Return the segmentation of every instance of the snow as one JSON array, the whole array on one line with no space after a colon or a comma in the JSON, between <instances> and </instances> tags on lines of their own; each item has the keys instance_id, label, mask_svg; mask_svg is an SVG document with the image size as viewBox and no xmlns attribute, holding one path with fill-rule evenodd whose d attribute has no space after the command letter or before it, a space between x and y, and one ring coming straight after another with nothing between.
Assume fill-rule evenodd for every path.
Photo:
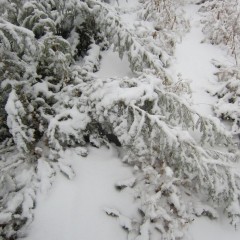
<instances>
[{"instance_id":1,"label":"snow","mask_svg":"<svg viewBox=\"0 0 240 240\"><path fill-rule=\"evenodd\" d=\"M202 26L200 22L201 17L198 12L199 6L193 5L189 5L184 8L187 16L190 20L191 28L190 32L184 37L181 43L177 44L176 49L175 56L175 60L172 65L169 71L174 73L174 78L177 82L178 78L177 74L180 74L182 79L190 82L192 93L192 99L194 108L200 113L208 116L213 115L211 107L216 103L217 99L206 92L212 89L216 89L219 84L216 77L214 74L217 70L212 63L212 60L215 59L219 60L220 62L233 61L220 47L211 45L211 44L202 42L204 39L204 35L202 32Z\"/></svg>"},{"instance_id":2,"label":"snow","mask_svg":"<svg viewBox=\"0 0 240 240\"><path fill-rule=\"evenodd\" d=\"M104 211L105 211L107 215L114 217L117 217L119 221L120 226L124 229L131 231L133 229L132 224L132 223L131 219L121 214L117 210L108 208L105 208Z\"/></svg>"},{"instance_id":3,"label":"snow","mask_svg":"<svg viewBox=\"0 0 240 240\"><path fill-rule=\"evenodd\" d=\"M133 8L134 7L138 4L138 0L110 0L110 2L111 2L113 6L118 7L116 6L121 7L125 7L129 9L129 8Z\"/></svg>"},{"instance_id":4,"label":"snow","mask_svg":"<svg viewBox=\"0 0 240 240\"><path fill-rule=\"evenodd\" d=\"M6 223L6 222L11 220L11 217L12 213L11 212L5 213L1 212L0 215L0 224L2 224Z\"/></svg>"},{"instance_id":5,"label":"snow","mask_svg":"<svg viewBox=\"0 0 240 240\"><path fill-rule=\"evenodd\" d=\"M170 74L173 73L173 77L175 81L179 80L179 73L181 79L189 81L192 92L190 101L195 109L202 114L209 117L213 116L212 107L217 103L217 98L210 95L207 91L211 92L212 90L217 89L219 84L215 75L213 74L218 71L212 63L213 59L222 62L232 62L235 60L229 56L226 51L217 46L212 45L208 43L204 43L204 34L202 33L201 17L197 11L198 11L199 6L193 5L188 5L184 9L188 18L190 19L191 29L189 33L183 38L182 42L177 44L175 54L175 60L169 70ZM198 240L210 240L214 239L223 240L229 239L234 240L240 239L240 231L235 229L228 223L226 219L222 218L213 221L206 217L199 218L196 218L189 228L189 239Z\"/></svg>"},{"instance_id":6,"label":"snow","mask_svg":"<svg viewBox=\"0 0 240 240\"><path fill-rule=\"evenodd\" d=\"M64 172L69 172L71 181L59 172L56 177L52 187L47 194L43 193L39 195L35 212L35 218L29 230L28 235L24 240L91 240L95 239L102 240L127 240L127 233L120 226L130 229L131 225L130 218L138 219L138 204L134 199L134 193L129 189L136 182L131 168L123 164L118 156L117 150L113 147L109 149L103 147L99 149L90 146L88 150L80 148L66 150L60 165ZM192 103L199 112L208 116L213 116L211 106L216 103L216 99L208 94L206 90L216 88L217 84L214 74L216 70L212 62L212 58L223 61L232 61L221 48L205 43L200 43L204 36L201 30L200 17L197 13L198 6L191 5L185 9L191 23L191 30L176 47L175 60L169 70L176 82L180 73L182 79L187 79L190 83L192 91ZM189 236L195 240L210 240L214 239L223 240L229 239L236 240L240 238L240 231L236 231L225 220L212 221L204 217L196 219L190 227ZM111 48L103 53L99 71L94 74L103 79L116 77L120 78L133 76L126 56L121 60L116 52ZM137 239L149 239L149 221L141 227L141 234ZM119 6L131 8L136 6L138 0L119 0ZM125 22L132 26L136 16L124 13ZM172 177L172 169L166 168L166 176ZM159 235L152 235L151 240L159 239ZM117 218L112 218L105 213L115 214ZM39 169L40 174L51 175L51 172L44 173ZM110 88L110 93L115 94L114 88ZM172 201L177 202L176 198L172 195ZM0 220L9 217L1 215ZM42 85L37 91L44 90ZM117 190L116 186L121 188L121 192ZM70 166L64 162L71 162Z\"/></svg>"},{"instance_id":7,"label":"snow","mask_svg":"<svg viewBox=\"0 0 240 240\"><path fill-rule=\"evenodd\" d=\"M148 240L150 239L149 228L149 220L147 220L141 227L140 231L140 235L135 239L137 240Z\"/></svg>"},{"instance_id":8,"label":"snow","mask_svg":"<svg viewBox=\"0 0 240 240\"><path fill-rule=\"evenodd\" d=\"M119 182L116 182L115 186L120 189L127 187L131 187L135 184L136 180L136 179L135 177L131 177L131 178L126 179L118 181Z\"/></svg>"},{"instance_id":9,"label":"snow","mask_svg":"<svg viewBox=\"0 0 240 240\"><path fill-rule=\"evenodd\" d=\"M8 211L13 212L20 206L23 201L23 196L20 192L20 194L16 194L7 204L7 207Z\"/></svg>"},{"instance_id":10,"label":"snow","mask_svg":"<svg viewBox=\"0 0 240 240\"><path fill-rule=\"evenodd\" d=\"M115 189L114 183L122 179L132 178L131 168L123 164L117 155L117 150L112 147L108 149L105 147L98 149L91 147L89 150L89 155L85 158L78 155L79 149L76 151L73 149L65 151L64 157L72 162L72 167L76 175L73 180L69 180L62 175L58 174L52 187L47 195L43 194L39 196L35 213L35 219L29 230L29 233L25 240L74 240L78 239L87 240L94 240L92 239L105 240L111 239L118 240L126 240L126 232L120 227L117 219L109 217L104 210L105 208L118 209L124 216L137 218L136 214L137 210L137 205L133 198L133 193L127 188L120 192Z\"/></svg>"},{"instance_id":11,"label":"snow","mask_svg":"<svg viewBox=\"0 0 240 240\"><path fill-rule=\"evenodd\" d=\"M118 55L118 53L113 51L113 48L110 48L110 49L102 53L102 57L100 69L96 74L99 78L104 78L119 77L123 77L127 76L131 77L134 75L133 74L129 66L129 62L128 61L127 56L124 55L122 61Z\"/></svg>"},{"instance_id":12,"label":"snow","mask_svg":"<svg viewBox=\"0 0 240 240\"><path fill-rule=\"evenodd\" d=\"M235 230L234 227L229 225L230 224L223 220L217 220L212 221L206 217L202 217L195 220L190 227L189 232L190 237L195 240L211 240L215 239L220 240L228 240L226 239L233 240L239 240L240 238L240 232L239 230Z\"/></svg>"}]
</instances>

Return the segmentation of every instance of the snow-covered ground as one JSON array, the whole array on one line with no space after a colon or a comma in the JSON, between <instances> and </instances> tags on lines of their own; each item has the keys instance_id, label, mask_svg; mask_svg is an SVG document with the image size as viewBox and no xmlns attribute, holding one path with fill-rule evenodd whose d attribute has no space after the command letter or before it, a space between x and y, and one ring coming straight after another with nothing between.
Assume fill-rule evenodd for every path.
<instances>
[{"instance_id":1,"label":"snow-covered ground","mask_svg":"<svg viewBox=\"0 0 240 240\"><path fill-rule=\"evenodd\" d=\"M211 220L206 217L202 217L195 220L190 227L189 231L190 239L195 240L239 240L240 238L240 230L235 230L233 226L229 225L229 223L227 223L226 219L212 220Z\"/></svg>"},{"instance_id":2,"label":"snow-covered ground","mask_svg":"<svg viewBox=\"0 0 240 240\"><path fill-rule=\"evenodd\" d=\"M138 204L134 199L134 194L129 188L122 191L117 191L114 185L120 180L130 179L133 176L131 167L124 165L119 158L117 150L112 147L110 149L104 148L97 149L90 146L88 157L80 157L73 149L66 151L65 157L72 160L72 166L77 176L73 180L69 180L61 174L57 175L53 185L49 192L40 195L37 202L37 207L35 211L35 218L29 230L28 235L24 240L92 240L97 238L99 240L127 240L127 233L121 228L117 218L113 218L107 215L104 211L105 208L111 208L116 209L126 216L138 219L137 212ZM211 240L215 239L220 240L239 240L240 235L240 231L237 231L223 219L216 220L212 221L207 218L203 217L194 221L190 227L189 232L189 239L196 240ZM158 240L157 235L154 235L152 240Z\"/></svg>"},{"instance_id":3,"label":"snow-covered ground","mask_svg":"<svg viewBox=\"0 0 240 240\"><path fill-rule=\"evenodd\" d=\"M117 209L124 215L137 218L137 210L138 204L134 199L134 193L128 189L120 192L115 189L114 185L117 181L132 177L132 168L123 164L117 154L117 150L113 147L109 149L105 148L98 149L90 147L89 152L89 156L85 158L81 157L75 153L74 149L65 151L65 157L71 159L76 176L73 180L69 180L60 174L56 176L54 183L52 187L47 194L43 194L39 196L35 213L35 219L29 229L28 236L23 240L91 240L95 239L102 240L123 240L127 239L126 232L119 226L118 219L107 216L103 209L106 207ZM191 83L193 104L196 106L198 111L207 115L212 115L211 105L215 103L215 98L209 95L205 90L218 85L214 76L215 69L211 62L212 58L224 61L230 61L220 48L206 44L202 44L201 41L204 37L201 31L200 21L196 6L191 5L185 10L191 22L191 30L183 39L182 43L178 44L176 50L176 59L169 70L176 80L179 73L181 74L183 79L188 79ZM196 240L211 240L215 239L220 240L240 240L240 231L237 231L222 219L215 222L203 217L194 221L190 227L189 234L191 239ZM111 49L102 55L101 70L96 74L102 78L131 76L131 74L126 57L120 60L117 53L114 53ZM137 0L119 0L120 5L126 7L132 7L136 6ZM134 18L129 17L128 20L132 22Z\"/></svg>"},{"instance_id":4,"label":"snow-covered ground","mask_svg":"<svg viewBox=\"0 0 240 240\"><path fill-rule=\"evenodd\" d=\"M99 78L105 78L118 77L122 77L129 76L129 77L133 76L133 75L129 67L129 63L127 58L124 54L124 56L122 60L118 57L118 53L113 51L113 48L110 48L109 50L103 53L102 54L102 59L100 69L96 74Z\"/></svg>"},{"instance_id":5,"label":"snow-covered ground","mask_svg":"<svg viewBox=\"0 0 240 240\"><path fill-rule=\"evenodd\" d=\"M104 212L104 208L111 208L116 209L124 215L137 218L137 205L134 199L133 194L128 188L121 191L116 190L114 184L120 180L124 180L132 177L131 168L123 164L117 155L117 150L113 148L108 149L105 147L98 149L90 147L88 157L82 157L76 154L75 150L67 150L64 157L71 160L73 169L75 172L76 176L73 180L69 180L61 174L57 176L53 185L48 194L43 194L39 196L35 213L35 219L29 231L29 236L24 240L75 240L79 239L84 240L92 240L97 238L99 240L126 240L126 232L120 226L117 219L109 216Z\"/></svg>"}]
</instances>

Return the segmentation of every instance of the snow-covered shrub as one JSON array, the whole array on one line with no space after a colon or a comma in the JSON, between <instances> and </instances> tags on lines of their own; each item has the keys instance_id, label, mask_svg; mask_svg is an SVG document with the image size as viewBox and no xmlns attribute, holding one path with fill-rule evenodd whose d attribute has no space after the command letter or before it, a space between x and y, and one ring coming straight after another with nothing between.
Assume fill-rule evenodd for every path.
<instances>
[{"instance_id":1,"label":"snow-covered shrub","mask_svg":"<svg viewBox=\"0 0 240 240\"><path fill-rule=\"evenodd\" d=\"M214 208L224 207L227 213L232 217L235 224L239 215L236 208L232 208L228 206L239 205L239 173L231 167L236 160L235 154L220 150L224 146L231 146L231 141L217 121L200 116L190 108L177 95L163 91L163 86L156 77L149 75L143 75L139 78L109 79L105 80L95 79L86 82L82 82L71 88L67 87L61 95L62 102L58 101L59 106L66 106L60 111L65 115L57 116L51 120L48 131L50 135L54 129L59 132L56 139L52 138L52 143L57 143L56 148L62 145L60 136L64 137L65 146L69 144L73 146L77 144L84 145L87 138L95 147L109 141L109 135L114 136L117 143L119 142L124 150L124 161L138 168L139 178L134 186L137 190L142 203L141 211L143 212L145 221L150 221L151 228L155 226L167 239L171 239L183 236L182 227L192 219L192 214L201 215L206 214L212 217L216 217ZM213 208L198 204L193 196L200 202L208 200ZM190 191L193 197L187 196ZM148 171L147 178L144 172ZM80 124L75 124L75 119ZM224 183L230 182L230 186ZM76 137L75 133L82 138ZM188 203L184 202L187 197ZM168 177L164 176L165 171Z\"/></svg>"},{"instance_id":2,"label":"snow-covered shrub","mask_svg":"<svg viewBox=\"0 0 240 240\"><path fill-rule=\"evenodd\" d=\"M240 56L240 5L239 1L233 0L228 1L224 0L222 1L212 0L210 1L205 1L200 9L200 11L205 13L206 15L204 22L204 26L203 31L212 44L223 44L227 46L229 50L234 56L237 64L238 64Z\"/></svg>"},{"instance_id":3,"label":"snow-covered shrub","mask_svg":"<svg viewBox=\"0 0 240 240\"><path fill-rule=\"evenodd\" d=\"M30 124L33 119L31 115L33 108L29 100L29 96L26 94L22 94L23 92L27 93L29 86L35 81L36 71L35 62L39 51L33 34L28 30L5 21L6 20L1 19L0 28L1 50L1 86L4 92L5 88L9 96L5 108L7 115L6 122L14 139L16 140L18 148L28 152L30 146L33 141L33 137L34 129L32 127L34 123Z\"/></svg>"},{"instance_id":4,"label":"snow-covered shrub","mask_svg":"<svg viewBox=\"0 0 240 240\"><path fill-rule=\"evenodd\" d=\"M116 135L124 151L124 161L139 168L141 177L146 169L150 171L147 181L136 181L141 186L139 190L140 198L148 207L142 206L146 221L152 221L161 227L166 220L169 224L162 234L168 236L166 239L173 239L173 236L180 237L182 226L189 221L192 212L197 210L189 210L189 205L184 203L185 190L197 195L203 201L207 199L213 207L224 207L235 224L240 213L228 207L232 205L239 205L239 173L230 167L236 160L234 153L228 153L215 147L231 146L230 140L219 123L214 120L201 117L190 108L176 95L172 93L165 92L162 85L156 77L147 75L134 79L117 79L101 80L90 82L83 89L81 98L88 100L87 106L94 106L90 116L99 123L106 133ZM108 139L99 131L99 138ZM167 171L169 182L164 177L164 171ZM223 183L231 181L229 188ZM163 203L165 215L161 215ZM156 198L157 203L152 200Z\"/></svg>"},{"instance_id":5,"label":"snow-covered shrub","mask_svg":"<svg viewBox=\"0 0 240 240\"><path fill-rule=\"evenodd\" d=\"M123 22L116 12L112 7L105 4L99 3L101 2L95 3L89 0L90 4L94 4L92 7L94 12L96 25L97 24L108 40L114 46L114 50L118 52L121 59L125 53L128 57L129 62L131 70L136 73L141 73L146 69L150 69L160 76L166 83L170 83L171 81L170 77L164 72L163 68L166 67L166 59L162 59L162 54L165 58L165 51L162 46L158 46L149 40L153 38L151 37L146 42L144 36L138 36L139 31L133 32L129 29L125 22ZM138 40L141 39L141 41Z\"/></svg>"},{"instance_id":6,"label":"snow-covered shrub","mask_svg":"<svg viewBox=\"0 0 240 240\"><path fill-rule=\"evenodd\" d=\"M26 230L23 226L27 226L33 221L33 210L36 205L36 195L39 190L44 192L51 186L52 178L54 174L53 165L49 160L44 158L39 151L39 158L36 163L34 157L28 156L28 158L24 155L18 152L11 141L6 141L0 145L0 168L1 172L0 179L0 202L1 206L0 217L0 237L3 239L16 239L19 237L24 236Z\"/></svg>"},{"instance_id":7,"label":"snow-covered shrub","mask_svg":"<svg viewBox=\"0 0 240 240\"><path fill-rule=\"evenodd\" d=\"M25 207L29 202L24 190L34 192L31 196L34 202L36 197L36 192L41 186L36 183L40 180L42 184L49 181L48 171L37 179L38 169L40 162L46 166L50 160L56 160L57 156L50 152L45 135L51 118L56 114L53 106L57 100L55 95L65 86L71 82L71 74L70 67L77 53L71 45L71 38L68 42L69 35L75 35L82 40L76 29L75 24L83 29L82 24L84 20L83 14L75 12L80 9L83 13L88 7L84 2L73 1L65 6L66 1L11 1L11 3L5 2L1 8L0 31L0 66L1 96L0 103L1 115L1 134L2 149L7 151L1 153L0 168L0 184L1 188L0 207L1 211L0 222L0 237L7 239L12 239L20 236L22 227L28 225L32 219L32 209L36 206L32 204L29 208ZM70 167L59 159L57 166L60 170L70 177L72 176ZM12 135L15 147L10 147L5 144ZM20 177L24 172L26 176L25 181L19 185ZM9 187L11 182L17 185L16 189ZM78 47L78 39L75 47L80 51L82 46ZM82 53L86 52L87 45L85 44ZM27 174L23 169L32 169ZM77 4L84 7L75 8ZM45 141L44 147L40 144ZM13 204L8 208L13 200Z\"/></svg>"},{"instance_id":8,"label":"snow-covered shrub","mask_svg":"<svg viewBox=\"0 0 240 240\"><path fill-rule=\"evenodd\" d=\"M205 33L207 39L213 44L221 44L227 47L230 53L235 59L235 65L231 65L225 66L224 63L217 63L215 64L218 69L216 74L221 85L221 86L216 93L219 99L217 105L213 108L217 116L223 119L231 120L233 121L232 132L234 134L240 134L240 97L240 74L239 70L240 50L240 5L239 1L232 0L230 1L217 1L213 0L211 1L204 1L200 9L205 15L203 32Z\"/></svg>"},{"instance_id":9,"label":"snow-covered shrub","mask_svg":"<svg viewBox=\"0 0 240 240\"><path fill-rule=\"evenodd\" d=\"M233 67L225 66L217 63L218 71L216 74L221 85L221 86L216 93L214 93L219 99L217 103L214 107L214 110L217 116L221 118L227 120L231 120L233 123L232 128L232 132L235 136L240 134L240 72L239 67Z\"/></svg>"},{"instance_id":10,"label":"snow-covered shrub","mask_svg":"<svg viewBox=\"0 0 240 240\"><path fill-rule=\"evenodd\" d=\"M180 41L182 36L189 30L189 25L188 21L184 17L184 13L181 8L182 1L166 0L147 0L142 2L144 7L139 13L140 19L151 21L153 25L153 30L148 26L148 32L147 36L151 35L154 39L155 44L163 49L165 55L173 55L175 47L177 41Z\"/></svg>"},{"instance_id":11,"label":"snow-covered shrub","mask_svg":"<svg viewBox=\"0 0 240 240\"><path fill-rule=\"evenodd\" d=\"M7 240L22 235L24 227L28 225L32 218L32 211L37 190L50 185L50 179L56 171L61 171L70 179L74 176L69 161L61 157L63 152L69 147L77 147L81 149L89 143L97 147L113 142L124 150L124 161L135 166L137 178L136 183L131 186L137 189L137 197L141 199L142 222L135 224L131 235L138 239L143 235L147 236L150 228L156 228L165 239L175 239L183 237L182 228L190 221L193 214L215 216L214 211L209 207L193 207L196 197L200 203L206 202L214 208L223 207L236 225L239 215L239 173L233 167L236 160L236 154L230 137L216 120L202 117L187 105L181 97L169 90L170 79L165 70L169 58L174 48L174 43L180 35L178 27L187 28L186 21L182 19L172 1L147 1L142 3L139 15L141 21L151 21L155 27L159 24L170 31L170 43L167 34L163 29L158 29L159 37L149 34L149 30L140 24L130 31L112 6L101 1L88 0L84 1L44 0L35 1L15 0L10 4L3 5L0 27L0 52L1 60L0 77L2 90L7 90L1 102L1 109L6 108L3 117L4 124L8 126L12 139L3 141L2 146L3 151L0 168L1 197L0 202L0 236ZM135 77L131 78L98 79L93 72L98 71L101 51L112 44L121 57L126 54ZM21 180L23 169L29 170L25 179ZM158 6L151 14L147 7ZM169 10L169 16L161 11ZM162 17L162 22L153 20ZM86 155L86 151L80 150L81 154ZM116 212L117 217L122 217ZM160 37L162 31L164 37Z\"/></svg>"}]
</instances>

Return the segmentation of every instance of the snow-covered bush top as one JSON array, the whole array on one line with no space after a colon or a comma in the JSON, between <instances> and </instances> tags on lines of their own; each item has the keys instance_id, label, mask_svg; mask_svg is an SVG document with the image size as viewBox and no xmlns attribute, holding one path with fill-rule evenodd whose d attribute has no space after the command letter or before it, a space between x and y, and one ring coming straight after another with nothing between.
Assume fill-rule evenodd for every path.
<instances>
[{"instance_id":1,"label":"snow-covered bush top","mask_svg":"<svg viewBox=\"0 0 240 240\"><path fill-rule=\"evenodd\" d=\"M144 221L137 227L129 230L130 236L134 230L137 236L146 233L148 228L155 227L165 239L183 238L183 228L190 220L192 216L206 214L215 218L216 214L213 209L200 203L206 202L214 208L223 207L233 223L237 224L240 215L239 202L240 191L239 174L234 167L237 157L231 138L216 119L202 117L196 112L179 96L172 91L168 91L171 80L165 70L170 63L170 58L173 53L175 43L182 33L187 31L188 25L186 20L180 16L174 1L144 1L137 10L140 23L130 30L113 7L100 1L88 0L84 1L44 0L35 1L15 0L10 3L4 0L0 22L0 74L1 87L4 94L0 99L2 130L5 134L2 140L0 167L1 198L0 203L0 236L7 240L21 236L24 232L24 227L31 222L37 189L50 185L50 179L58 169L71 179L74 175L68 162L60 156L68 147L77 147L81 155L87 154L83 147L90 143L96 147L113 142L124 150L123 160L135 166L137 178L136 183L132 185L136 190L142 202L141 209ZM101 52L112 44L121 57L126 54L135 77L100 79L93 73L98 70ZM200 206L190 205L198 196ZM148 21L151 23L147 29L140 21Z\"/></svg>"}]
</instances>

